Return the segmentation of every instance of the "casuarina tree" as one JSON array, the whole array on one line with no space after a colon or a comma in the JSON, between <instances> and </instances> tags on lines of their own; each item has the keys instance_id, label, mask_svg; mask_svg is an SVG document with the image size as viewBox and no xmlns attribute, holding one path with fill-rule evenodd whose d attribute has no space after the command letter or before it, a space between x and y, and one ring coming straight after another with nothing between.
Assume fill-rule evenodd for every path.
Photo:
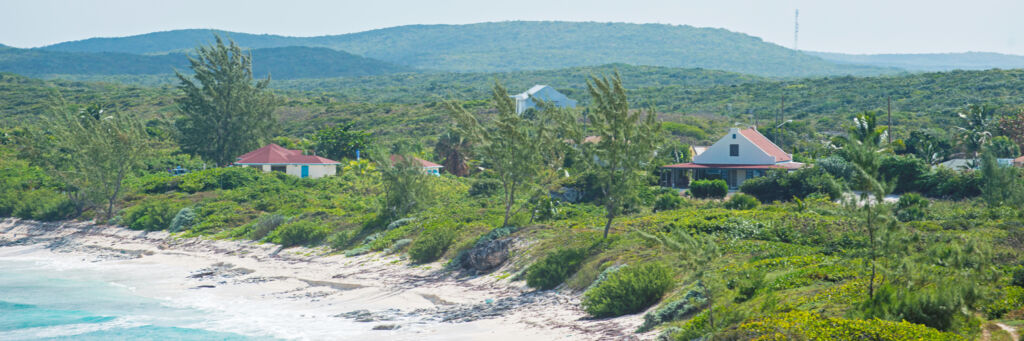
<instances>
[{"instance_id":1,"label":"casuarina tree","mask_svg":"<svg viewBox=\"0 0 1024 341\"><path fill-rule=\"evenodd\" d=\"M176 71L180 83L178 87L184 94L177 102L181 117L174 123L180 133L179 142L183 151L198 155L219 165L225 165L234 161L236 157L256 148L269 139L275 123L273 115L276 102L268 88L270 77L253 82L251 57L232 41L226 45L218 35L215 44L208 46L199 46L195 52L196 57L188 57L194 74L190 76Z\"/></svg>"},{"instance_id":2,"label":"casuarina tree","mask_svg":"<svg viewBox=\"0 0 1024 341\"><path fill-rule=\"evenodd\" d=\"M646 177L646 173L653 158L655 149L659 142L660 125L653 110L643 111L630 110L625 90L621 82L620 76L617 72L612 79L591 77L587 84L590 93L593 100L589 115L591 122L590 131L597 136L596 142L583 144L584 150L591 162L606 213L604 236L608 235L614 218L621 214L626 207L637 204L637 198Z\"/></svg>"}]
</instances>

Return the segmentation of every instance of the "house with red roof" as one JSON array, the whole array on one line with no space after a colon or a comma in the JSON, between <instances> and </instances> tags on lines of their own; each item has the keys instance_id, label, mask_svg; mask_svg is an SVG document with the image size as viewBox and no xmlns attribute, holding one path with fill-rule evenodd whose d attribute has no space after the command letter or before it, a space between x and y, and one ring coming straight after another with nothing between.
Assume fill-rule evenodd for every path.
<instances>
[{"instance_id":1,"label":"house with red roof","mask_svg":"<svg viewBox=\"0 0 1024 341\"><path fill-rule=\"evenodd\" d=\"M768 170L773 169L795 170L804 167L803 163L793 162L792 155L787 153L752 127L747 129L731 128L729 132L714 144L708 147L702 152L694 156L693 162L668 165L663 167L664 171L661 180L662 185L667 187L680 188L688 186L689 180L714 179L721 179L725 180L730 189L736 189L747 179L764 176Z\"/></svg>"},{"instance_id":2,"label":"house with red roof","mask_svg":"<svg viewBox=\"0 0 1024 341\"><path fill-rule=\"evenodd\" d=\"M337 167L340 163L333 160L313 155L305 155L301 150L290 150L275 144L269 144L263 147L238 157L234 165L239 166L256 168L266 172L276 171L303 178L317 178L336 175Z\"/></svg>"},{"instance_id":3,"label":"house with red roof","mask_svg":"<svg viewBox=\"0 0 1024 341\"><path fill-rule=\"evenodd\" d=\"M430 175L440 176L439 171L443 166L439 164L421 159L416 157L412 157L414 163L422 168L423 172ZM403 156L395 154L390 155L390 159L393 164L403 159Z\"/></svg>"}]
</instances>

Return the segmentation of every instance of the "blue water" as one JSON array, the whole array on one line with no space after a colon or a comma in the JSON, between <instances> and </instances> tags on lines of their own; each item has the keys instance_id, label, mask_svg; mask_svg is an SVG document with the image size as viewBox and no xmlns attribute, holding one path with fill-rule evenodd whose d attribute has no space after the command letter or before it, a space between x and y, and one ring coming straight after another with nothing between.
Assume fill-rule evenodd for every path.
<instances>
[{"instance_id":1,"label":"blue water","mask_svg":"<svg viewBox=\"0 0 1024 341\"><path fill-rule=\"evenodd\" d=\"M203 311L171 307L161 301L135 295L127 288L99 280L90 279L87 274L52 271L28 262L13 262L0 258L0 340L245 340L255 339L250 336L202 329L205 321Z\"/></svg>"}]
</instances>

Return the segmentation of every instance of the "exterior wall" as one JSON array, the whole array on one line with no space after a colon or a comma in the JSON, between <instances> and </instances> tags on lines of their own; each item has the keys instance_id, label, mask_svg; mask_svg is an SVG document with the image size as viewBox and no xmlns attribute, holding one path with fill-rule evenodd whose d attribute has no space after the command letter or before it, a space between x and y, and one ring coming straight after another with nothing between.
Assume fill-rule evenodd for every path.
<instances>
[{"instance_id":1,"label":"exterior wall","mask_svg":"<svg viewBox=\"0 0 1024 341\"><path fill-rule=\"evenodd\" d=\"M313 164L307 165L309 168L309 178L319 178L336 175L337 171L337 165L329 164ZM292 176L301 177L301 170L303 165L285 165L286 169L285 173ZM265 164L263 165L247 165L247 167L257 168L265 172L271 172L272 165Z\"/></svg>"},{"instance_id":2,"label":"exterior wall","mask_svg":"<svg viewBox=\"0 0 1024 341\"><path fill-rule=\"evenodd\" d=\"M431 175L440 176L440 167L423 167L423 170L426 174Z\"/></svg>"},{"instance_id":3,"label":"exterior wall","mask_svg":"<svg viewBox=\"0 0 1024 341\"><path fill-rule=\"evenodd\" d=\"M738 128L731 128L728 134L723 137L705 151L694 158L694 163L701 164L735 164L758 165L771 165L776 163L774 157L764 152L740 133ZM730 144L735 144L739 145L739 156L730 156Z\"/></svg>"}]
</instances>

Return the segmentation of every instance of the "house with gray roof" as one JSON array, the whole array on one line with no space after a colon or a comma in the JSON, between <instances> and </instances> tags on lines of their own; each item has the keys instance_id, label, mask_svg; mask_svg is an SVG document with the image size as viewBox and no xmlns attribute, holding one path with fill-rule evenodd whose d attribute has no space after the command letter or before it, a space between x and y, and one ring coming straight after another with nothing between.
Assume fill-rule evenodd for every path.
<instances>
[{"instance_id":1,"label":"house with gray roof","mask_svg":"<svg viewBox=\"0 0 1024 341\"><path fill-rule=\"evenodd\" d=\"M537 99L544 102L559 108L576 108L577 101L569 98L548 85L535 85L525 92L515 95L509 96L516 100L516 113L521 114L530 109L536 108L537 104L534 100Z\"/></svg>"}]
</instances>

